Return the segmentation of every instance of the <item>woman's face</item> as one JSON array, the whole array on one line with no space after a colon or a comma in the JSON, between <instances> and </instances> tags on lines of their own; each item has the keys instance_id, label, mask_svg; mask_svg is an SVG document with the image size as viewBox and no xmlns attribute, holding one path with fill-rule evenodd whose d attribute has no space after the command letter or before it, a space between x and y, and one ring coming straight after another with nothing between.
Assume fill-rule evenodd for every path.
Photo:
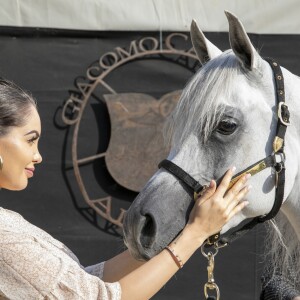
<instances>
[{"instance_id":1,"label":"woman's face","mask_svg":"<svg viewBox=\"0 0 300 300\"><path fill-rule=\"evenodd\" d=\"M26 120L26 124L21 127L12 127L8 133L4 136L0 137L0 154L3 160L3 167L0 171L0 187L11 190L20 190L25 189L28 183L28 178L31 178L34 174L34 165L41 162L42 158L38 150L38 143L41 132L41 121L36 108L32 105L31 111Z\"/></svg>"}]
</instances>

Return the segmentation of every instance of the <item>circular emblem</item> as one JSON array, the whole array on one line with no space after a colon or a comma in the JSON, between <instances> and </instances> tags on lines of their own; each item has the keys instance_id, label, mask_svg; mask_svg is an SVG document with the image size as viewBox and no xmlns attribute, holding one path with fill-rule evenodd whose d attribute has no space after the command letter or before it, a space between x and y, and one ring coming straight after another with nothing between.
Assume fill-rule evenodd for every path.
<instances>
[{"instance_id":1,"label":"circular emblem","mask_svg":"<svg viewBox=\"0 0 300 300\"><path fill-rule=\"evenodd\" d=\"M127 48L116 47L111 51L104 53L99 60L87 69L86 76L76 81L76 91L70 92L70 96L64 105L62 115L63 121L68 125L73 126L72 151L72 162L76 179L81 193L86 203L100 216L116 226L121 227L125 211L136 194L156 171L158 162L167 156L169 149L164 145L162 129L164 121L174 108L180 97L180 90L199 66L198 60L188 40L188 35L181 33L173 33L166 36L164 40L153 37L145 37L138 40L133 40ZM126 200L126 205L118 204L118 209L114 209L115 197L119 201ZM84 181L90 171L95 174L95 180ZM105 168L105 172L101 174L99 170ZM111 195L118 191L117 195Z\"/></svg>"}]
</instances>

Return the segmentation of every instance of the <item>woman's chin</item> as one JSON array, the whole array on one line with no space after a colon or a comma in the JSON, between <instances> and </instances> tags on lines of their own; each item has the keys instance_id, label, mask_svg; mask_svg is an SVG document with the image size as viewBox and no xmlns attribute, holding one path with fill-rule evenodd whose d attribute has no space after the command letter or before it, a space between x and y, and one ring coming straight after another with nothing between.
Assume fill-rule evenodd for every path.
<instances>
[{"instance_id":1,"label":"woman's chin","mask_svg":"<svg viewBox=\"0 0 300 300\"><path fill-rule=\"evenodd\" d=\"M10 185L8 184L1 187L4 189L5 189L13 191L21 191L25 189L28 185L28 180L24 181L23 181L18 184Z\"/></svg>"}]
</instances>

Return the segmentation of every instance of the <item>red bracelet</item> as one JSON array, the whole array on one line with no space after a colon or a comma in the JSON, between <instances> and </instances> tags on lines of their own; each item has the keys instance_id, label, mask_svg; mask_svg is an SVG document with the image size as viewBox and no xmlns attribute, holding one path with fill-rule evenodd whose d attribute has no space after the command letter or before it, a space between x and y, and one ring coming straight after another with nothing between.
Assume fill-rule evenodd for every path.
<instances>
[{"instance_id":1,"label":"red bracelet","mask_svg":"<svg viewBox=\"0 0 300 300\"><path fill-rule=\"evenodd\" d=\"M172 247L166 246L165 249L168 250L168 251L171 255L173 259L177 265L180 269L183 268L183 263L179 256L175 253L174 249L170 248Z\"/></svg>"}]
</instances>

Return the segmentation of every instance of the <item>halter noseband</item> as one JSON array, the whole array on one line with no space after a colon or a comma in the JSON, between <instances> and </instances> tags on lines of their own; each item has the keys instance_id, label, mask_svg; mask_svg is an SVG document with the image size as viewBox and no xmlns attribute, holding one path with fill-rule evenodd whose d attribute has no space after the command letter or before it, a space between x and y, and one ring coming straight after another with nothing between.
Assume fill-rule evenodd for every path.
<instances>
[{"instance_id":1,"label":"halter noseband","mask_svg":"<svg viewBox=\"0 0 300 300\"><path fill-rule=\"evenodd\" d=\"M277 214L282 204L284 196L285 176L285 164L284 141L287 126L290 126L290 115L288 107L285 103L284 81L281 69L278 63L269 58L264 58L270 65L273 71L275 81L276 93L276 100L278 107L277 113L278 119L276 131L276 135L273 141L273 151L270 155L248 167L234 176L229 185L230 189L239 178L248 173L254 175L269 167L275 168L276 180L275 185L276 189L275 196L275 200L271 211L265 215L256 217L229 235L220 237L220 233L217 233L209 238L205 243L210 246L214 245L219 248L227 245L247 232L259 223L261 223L271 219ZM194 199L195 199L204 192L208 185L203 186L190 175L181 168L169 160L165 159L159 163L158 167L167 170L181 181L190 189L194 192ZM221 182L222 178L216 179L217 185Z\"/></svg>"}]
</instances>

